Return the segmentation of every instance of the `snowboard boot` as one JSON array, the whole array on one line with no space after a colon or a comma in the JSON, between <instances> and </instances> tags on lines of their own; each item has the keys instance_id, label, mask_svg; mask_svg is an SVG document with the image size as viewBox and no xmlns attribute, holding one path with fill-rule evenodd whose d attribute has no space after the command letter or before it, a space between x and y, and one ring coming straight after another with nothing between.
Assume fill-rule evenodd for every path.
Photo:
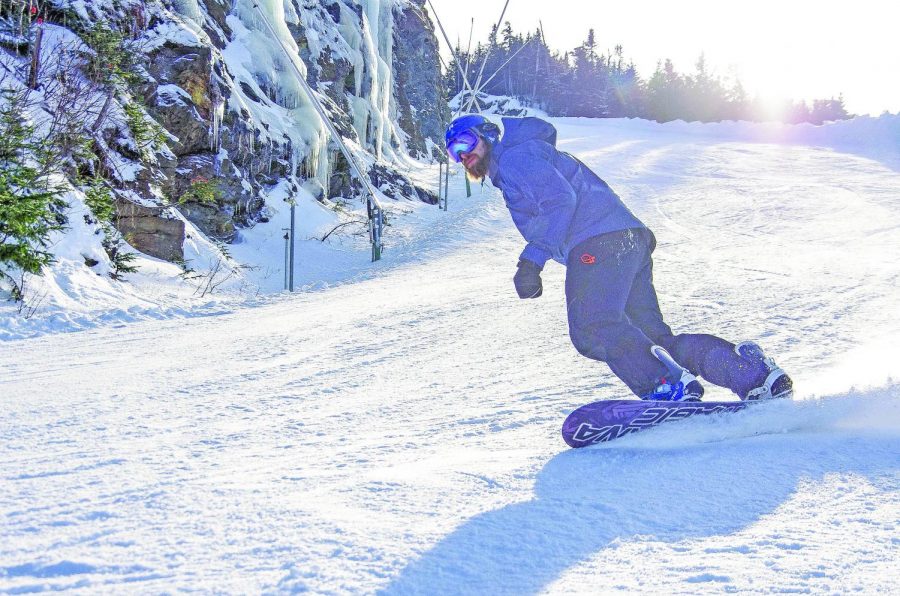
<instances>
[{"instance_id":1,"label":"snowboard boot","mask_svg":"<svg viewBox=\"0 0 900 596\"><path fill-rule=\"evenodd\" d=\"M779 398L791 398L793 395L792 380L771 358L767 357L759 345L751 341L745 341L735 345L735 352L744 359L764 363L767 372L767 376L760 386L750 390L746 396L741 396L744 401L755 401Z\"/></svg>"},{"instance_id":2,"label":"snowboard boot","mask_svg":"<svg viewBox=\"0 0 900 596\"><path fill-rule=\"evenodd\" d=\"M696 377L677 363L665 349L659 346L651 346L651 353L664 364L669 371L669 375L661 379L658 385L650 392L639 397L644 400L659 401L699 401L703 395L704 389Z\"/></svg>"}]
</instances>

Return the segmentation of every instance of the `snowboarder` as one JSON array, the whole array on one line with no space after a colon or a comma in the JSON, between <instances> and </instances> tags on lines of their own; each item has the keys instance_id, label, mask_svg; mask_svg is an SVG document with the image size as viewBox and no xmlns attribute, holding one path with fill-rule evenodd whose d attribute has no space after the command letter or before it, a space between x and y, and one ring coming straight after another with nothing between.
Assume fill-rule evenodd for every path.
<instances>
[{"instance_id":1,"label":"snowboarder","mask_svg":"<svg viewBox=\"0 0 900 596\"><path fill-rule=\"evenodd\" d=\"M565 285L570 337L580 354L605 363L641 399L675 401L700 399L704 390L696 376L734 391L743 401L791 396L792 380L753 342L732 343L708 334L674 334L663 319L652 280L652 253L656 244L654 234L625 206L617 194L588 167L570 154L555 149L557 132L551 124L538 118L502 118L503 129L476 113L455 117L445 133L446 148L451 159L462 164L470 177L477 180L489 176L493 185L501 190L513 220L527 243L519 258L514 284L520 299L536 298L542 295L541 271L549 259L567 266Z\"/></svg>"}]
</instances>

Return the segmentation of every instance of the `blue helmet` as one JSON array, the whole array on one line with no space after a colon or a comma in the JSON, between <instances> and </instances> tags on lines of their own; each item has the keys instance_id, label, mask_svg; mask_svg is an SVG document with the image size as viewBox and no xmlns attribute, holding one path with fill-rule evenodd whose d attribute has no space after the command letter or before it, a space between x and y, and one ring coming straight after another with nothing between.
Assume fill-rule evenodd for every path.
<instances>
[{"instance_id":1,"label":"blue helmet","mask_svg":"<svg viewBox=\"0 0 900 596\"><path fill-rule=\"evenodd\" d=\"M499 141L500 135L500 128L483 116L479 114L466 114L457 117L451 122L447 129L445 136L445 146L449 146L461 133L468 131L472 131L493 145Z\"/></svg>"}]
</instances>

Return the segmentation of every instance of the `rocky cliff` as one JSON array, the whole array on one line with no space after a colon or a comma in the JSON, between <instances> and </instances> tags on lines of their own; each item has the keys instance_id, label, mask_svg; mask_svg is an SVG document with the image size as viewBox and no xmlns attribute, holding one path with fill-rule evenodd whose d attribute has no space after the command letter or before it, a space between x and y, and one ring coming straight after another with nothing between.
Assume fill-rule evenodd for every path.
<instances>
[{"instance_id":1,"label":"rocky cliff","mask_svg":"<svg viewBox=\"0 0 900 596\"><path fill-rule=\"evenodd\" d=\"M111 182L119 212L116 224L136 249L169 260L180 258L185 227L172 221L185 218L212 239L229 242L243 229L265 219L268 192L278 184L309 191L320 200L358 195L348 169L296 77L298 70L312 86L345 140L358 152L374 180L390 198L434 201L433 195L414 186L393 166L409 157L427 158L439 140L447 113L442 94L434 28L419 0L51 0L40 4L13 0L13 6L42 17L43 26L72 33L94 51L88 38L99 27L121 34L121 50L131 54L129 76L102 89L84 115L85 130L91 129L99 172ZM135 128L157 130L152 140L141 141ZM45 48L41 60L64 47Z\"/></svg>"},{"instance_id":2,"label":"rocky cliff","mask_svg":"<svg viewBox=\"0 0 900 596\"><path fill-rule=\"evenodd\" d=\"M451 116L438 79L434 78L437 71L435 65L439 64L438 45L433 24L424 9L424 0L414 0L395 10L393 69L396 82L399 124L403 131L409 135L408 148L421 155L428 155L435 149L429 142L437 143L438 153L443 154L441 147L445 126Z\"/></svg>"}]
</instances>

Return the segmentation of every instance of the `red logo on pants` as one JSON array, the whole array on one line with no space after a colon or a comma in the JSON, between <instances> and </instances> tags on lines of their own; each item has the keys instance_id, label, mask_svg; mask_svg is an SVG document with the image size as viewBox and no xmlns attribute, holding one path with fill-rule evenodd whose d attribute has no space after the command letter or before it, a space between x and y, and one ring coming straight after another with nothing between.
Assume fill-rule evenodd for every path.
<instances>
[{"instance_id":1,"label":"red logo on pants","mask_svg":"<svg viewBox=\"0 0 900 596\"><path fill-rule=\"evenodd\" d=\"M581 261L583 264L590 265L595 263L596 261L596 257L588 253L584 253L581 257Z\"/></svg>"}]
</instances>

